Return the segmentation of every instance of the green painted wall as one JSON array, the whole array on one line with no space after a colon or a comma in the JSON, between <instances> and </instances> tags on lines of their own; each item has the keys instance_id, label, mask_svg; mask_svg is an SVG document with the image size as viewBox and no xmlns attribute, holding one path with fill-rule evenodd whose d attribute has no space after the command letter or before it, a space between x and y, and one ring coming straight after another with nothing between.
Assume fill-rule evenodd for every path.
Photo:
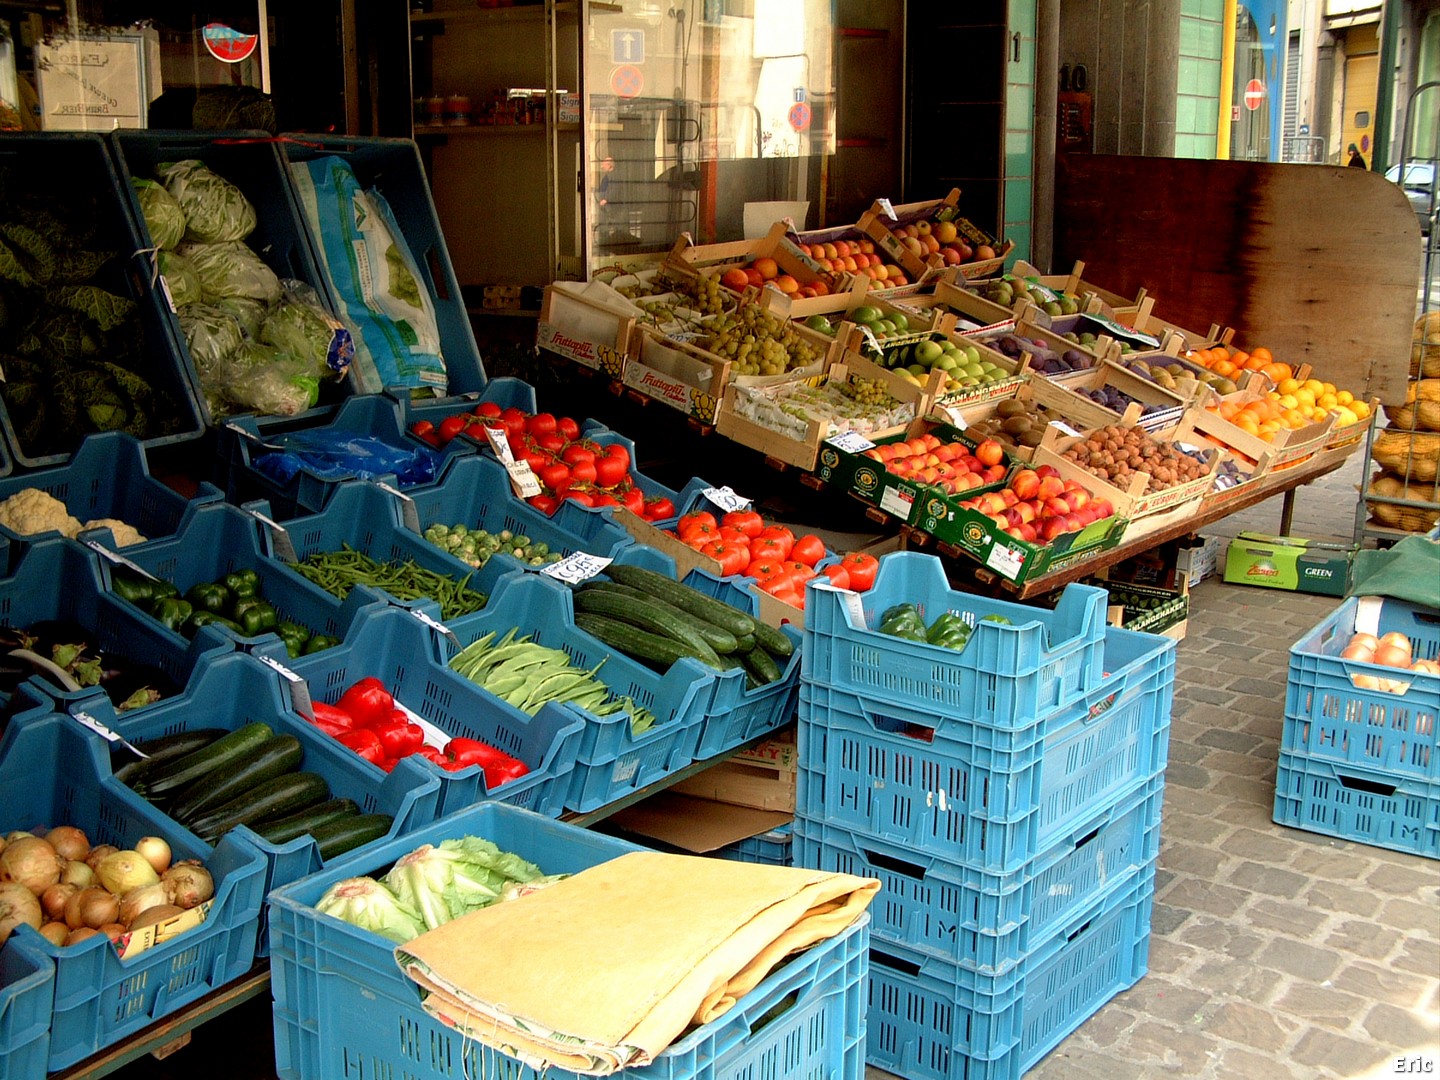
<instances>
[{"instance_id":1,"label":"green painted wall","mask_svg":"<svg viewBox=\"0 0 1440 1080\"><path fill-rule=\"evenodd\" d=\"M1215 157L1224 0L1181 0L1179 59L1177 83L1175 156L1211 159Z\"/></svg>"},{"instance_id":2,"label":"green painted wall","mask_svg":"<svg viewBox=\"0 0 1440 1080\"><path fill-rule=\"evenodd\" d=\"M1016 246L1010 258L1029 258L1032 228L1033 128L1037 0L1011 0L1009 7L1009 32L1021 35L1018 62L1012 47L1007 57L1005 124L1003 212L1003 237L1014 241Z\"/></svg>"}]
</instances>

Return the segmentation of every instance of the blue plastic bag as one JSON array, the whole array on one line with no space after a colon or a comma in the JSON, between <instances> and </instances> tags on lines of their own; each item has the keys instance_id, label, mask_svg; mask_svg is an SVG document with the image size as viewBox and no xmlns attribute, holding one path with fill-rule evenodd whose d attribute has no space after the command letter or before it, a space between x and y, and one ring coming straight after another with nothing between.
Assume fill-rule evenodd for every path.
<instances>
[{"instance_id":1,"label":"blue plastic bag","mask_svg":"<svg viewBox=\"0 0 1440 1080\"><path fill-rule=\"evenodd\" d=\"M446 456L425 447L399 447L373 436L321 429L280 434L271 441L282 450L257 456L252 464L258 471L279 483L288 483L301 469L323 480L372 479L393 473L401 488L434 482Z\"/></svg>"}]
</instances>

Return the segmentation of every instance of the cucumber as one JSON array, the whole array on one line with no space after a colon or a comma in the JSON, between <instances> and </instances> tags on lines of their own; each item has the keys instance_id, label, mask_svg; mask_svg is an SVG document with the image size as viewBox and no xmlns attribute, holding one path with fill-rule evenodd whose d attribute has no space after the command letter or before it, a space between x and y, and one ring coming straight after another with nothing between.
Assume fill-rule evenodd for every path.
<instances>
[{"instance_id":1,"label":"cucumber","mask_svg":"<svg viewBox=\"0 0 1440 1080\"><path fill-rule=\"evenodd\" d=\"M576 612L575 625L607 645L643 662L652 662L666 669L679 659L690 657L709 663L707 659L685 644L665 635L651 633L623 620L587 612Z\"/></svg>"},{"instance_id":2,"label":"cucumber","mask_svg":"<svg viewBox=\"0 0 1440 1080\"><path fill-rule=\"evenodd\" d=\"M763 648L774 657L787 658L794 653L794 645L790 638L777 628L756 619L755 638L757 644Z\"/></svg>"},{"instance_id":3,"label":"cucumber","mask_svg":"<svg viewBox=\"0 0 1440 1080\"><path fill-rule=\"evenodd\" d=\"M387 835L393 824L392 816L385 814L375 813L357 816L348 816L319 826L311 830L311 836L316 840L322 860L326 860Z\"/></svg>"},{"instance_id":4,"label":"cucumber","mask_svg":"<svg viewBox=\"0 0 1440 1080\"><path fill-rule=\"evenodd\" d=\"M661 607L693 627L706 641L716 653L727 654L737 651L738 643L737 636L707 620L699 619L663 600L653 597L638 589L612 582L593 582L582 586L582 591L594 590L639 600Z\"/></svg>"},{"instance_id":5,"label":"cucumber","mask_svg":"<svg viewBox=\"0 0 1440 1080\"><path fill-rule=\"evenodd\" d=\"M301 763L303 752L299 739L292 735L279 735L267 740L249 754L218 769L210 771L178 792L169 806L169 814L183 824L203 815L252 789L257 785L276 776L295 771Z\"/></svg>"},{"instance_id":6,"label":"cucumber","mask_svg":"<svg viewBox=\"0 0 1440 1080\"><path fill-rule=\"evenodd\" d=\"M199 749L146 773L143 782L135 784L135 790L149 800L168 797L207 773L237 760L256 748L274 734L270 726L261 721L246 725Z\"/></svg>"},{"instance_id":7,"label":"cucumber","mask_svg":"<svg viewBox=\"0 0 1440 1080\"><path fill-rule=\"evenodd\" d=\"M266 819L254 824L250 827L266 841L275 844L282 844L298 837L312 834L312 830L342 818L353 818L359 815L359 807L353 800L346 798L334 798L298 811Z\"/></svg>"},{"instance_id":8,"label":"cucumber","mask_svg":"<svg viewBox=\"0 0 1440 1080\"><path fill-rule=\"evenodd\" d=\"M227 734L224 728L199 728L132 743L136 749L148 756L141 759L132 758L128 750L121 750L112 756L112 762L124 760L113 772L114 777L130 787L141 777L165 763L201 749Z\"/></svg>"},{"instance_id":9,"label":"cucumber","mask_svg":"<svg viewBox=\"0 0 1440 1080\"><path fill-rule=\"evenodd\" d=\"M666 575L643 568L612 563L606 569L606 574L613 580L640 590L696 617L704 619L727 630L738 637L754 631L756 620L747 614L676 580Z\"/></svg>"},{"instance_id":10,"label":"cucumber","mask_svg":"<svg viewBox=\"0 0 1440 1080\"><path fill-rule=\"evenodd\" d=\"M230 830L240 825L252 825L283 814L294 813L326 800L330 794L326 781L317 774L306 772L293 772L274 777L235 799L188 823L189 829L206 842L213 843Z\"/></svg>"},{"instance_id":11,"label":"cucumber","mask_svg":"<svg viewBox=\"0 0 1440 1080\"><path fill-rule=\"evenodd\" d=\"M772 657L763 647L758 647L741 656L747 670L751 674L762 684L767 684L775 682L781 679L782 673Z\"/></svg>"},{"instance_id":12,"label":"cucumber","mask_svg":"<svg viewBox=\"0 0 1440 1080\"><path fill-rule=\"evenodd\" d=\"M700 657L712 666L718 665L718 657L702 635L694 629L693 622L648 601L588 589L574 594L574 603L577 611L608 616L626 622L653 633L668 636L690 648Z\"/></svg>"}]
</instances>

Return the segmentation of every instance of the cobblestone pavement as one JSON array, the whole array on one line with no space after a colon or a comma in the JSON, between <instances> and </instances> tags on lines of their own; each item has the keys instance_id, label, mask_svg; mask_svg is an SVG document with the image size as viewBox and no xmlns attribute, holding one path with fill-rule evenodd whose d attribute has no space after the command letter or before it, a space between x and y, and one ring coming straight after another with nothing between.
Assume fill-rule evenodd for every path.
<instances>
[{"instance_id":1,"label":"cobblestone pavement","mask_svg":"<svg viewBox=\"0 0 1440 1080\"><path fill-rule=\"evenodd\" d=\"M1180 647L1148 975L1133 988L1117 996L1026 1074L1028 1080L1138 1080L1169 1076L1224 1080L1308 1080L1440 1074L1440 862L1278 826L1271 820L1289 645L1334 608L1336 600L1209 581L1195 589L1188 636ZM1302 494L1296 508L1295 535L1348 538L1360 469L1358 460ZM1245 528L1274 532L1279 523L1278 499L1221 523L1229 536ZM1410 1072L1396 1068L1396 1059L1409 1056ZM891 1075L871 1067L872 1080Z\"/></svg>"}]
</instances>

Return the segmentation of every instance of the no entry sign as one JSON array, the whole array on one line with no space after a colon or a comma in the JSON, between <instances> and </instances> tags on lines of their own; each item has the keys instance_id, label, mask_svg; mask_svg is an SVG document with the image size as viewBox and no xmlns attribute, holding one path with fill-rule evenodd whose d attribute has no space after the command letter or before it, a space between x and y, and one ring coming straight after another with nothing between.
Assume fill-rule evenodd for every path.
<instances>
[{"instance_id":1,"label":"no entry sign","mask_svg":"<svg viewBox=\"0 0 1440 1080\"><path fill-rule=\"evenodd\" d=\"M1265 97L1265 86L1257 79L1251 79L1245 86L1243 97L1245 107L1251 111L1257 110Z\"/></svg>"}]
</instances>

